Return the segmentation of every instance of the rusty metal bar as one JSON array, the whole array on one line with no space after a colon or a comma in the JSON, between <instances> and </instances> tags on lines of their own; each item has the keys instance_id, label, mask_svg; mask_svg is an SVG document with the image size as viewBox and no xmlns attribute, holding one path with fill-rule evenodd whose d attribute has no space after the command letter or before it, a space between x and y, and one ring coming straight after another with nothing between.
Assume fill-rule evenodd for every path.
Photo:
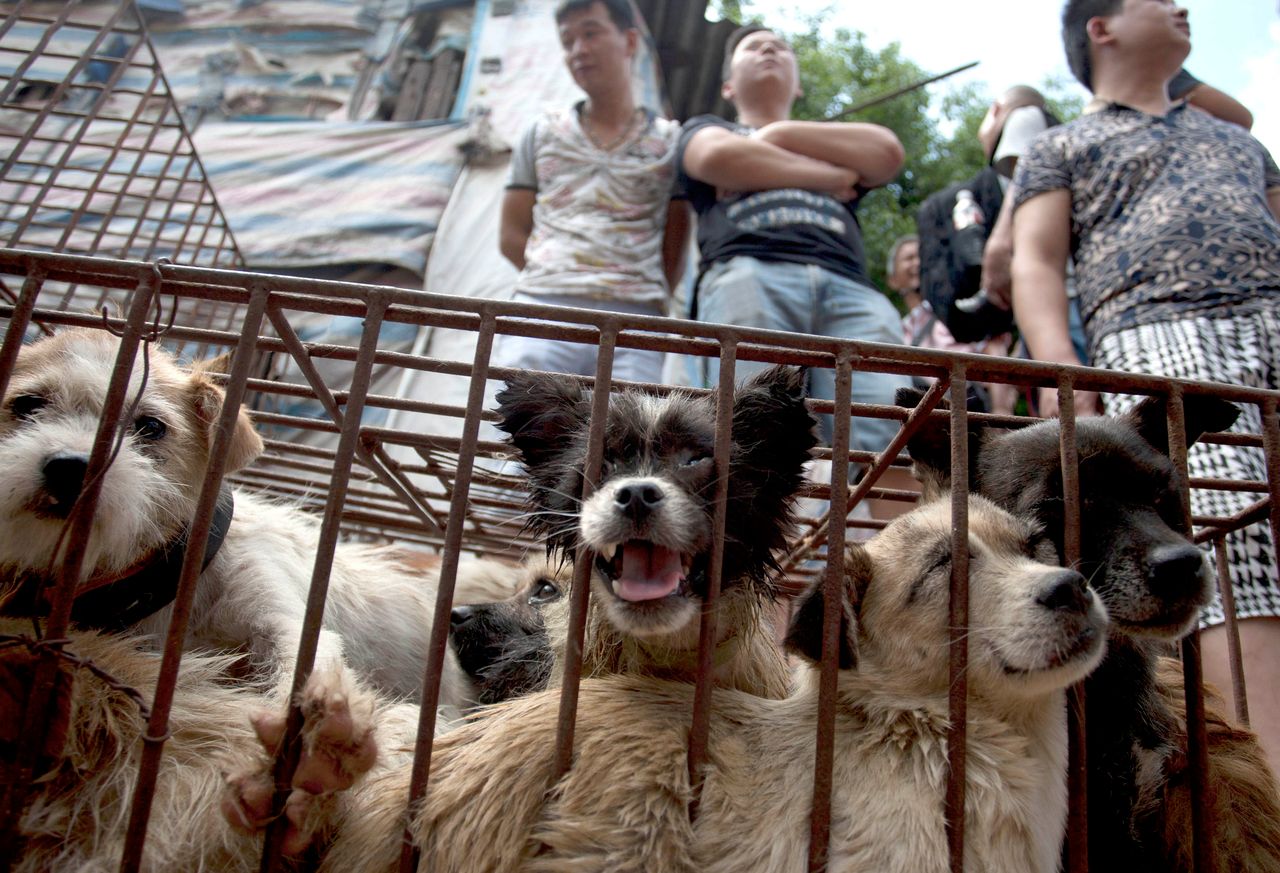
<instances>
[{"instance_id":1,"label":"rusty metal bar","mask_svg":"<svg viewBox=\"0 0 1280 873\"><path fill-rule=\"evenodd\" d=\"M1080 682L1068 690L1068 798L1069 802L1066 843L1068 873L1088 873L1089 862L1088 849L1086 694L1084 683ZM1064 560L1067 567L1078 568L1081 560L1081 539L1078 455L1074 387L1071 375L1064 375L1059 384L1060 463L1062 474L1064 509Z\"/></svg>"},{"instance_id":2,"label":"rusty metal bar","mask_svg":"<svg viewBox=\"0 0 1280 873\"><path fill-rule=\"evenodd\" d=\"M1235 713L1238 720L1244 726L1249 727L1249 719L1244 669L1234 597L1234 593L1229 568L1225 536L1219 536L1213 540L1218 586L1223 610L1232 682L1232 687Z\"/></svg>"},{"instance_id":3,"label":"rusty metal bar","mask_svg":"<svg viewBox=\"0 0 1280 873\"><path fill-rule=\"evenodd\" d=\"M24 280L22 288L6 329L3 345L0 349L0 401L7 391L8 382L14 366L35 306L36 299L44 283L44 272L37 267L32 269Z\"/></svg>"},{"instance_id":4,"label":"rusty metal bar","mask_svg":"<svg viewBox=\"0 0 1280 873\"><path fill-rule=\"evenodd\" d=\"M1199 631L1194 629L1181 643L1187 714L1187 753L1191 784L1192 810L1193 870L1197 873L1208 873L1215 869L1214 862L1212 795L1213 788L1208 779L1207 729L1205 722ZM1169 391L1167 411L1169 454L1174 465L1186 531L1191 531L1191 520L1185 415L1182 390L1174 384Z\"/></svg>"},{"instance_id":5,"label":"rusty metal bar","mask_svg":"<svg viewBox=\"0 0 1280 873\"><path fill-rule=\"evenodd\" d=\"M128 326L124 332L84 477L84 484L67 522L68 527L60 561L54 556L57 565L51 590L50 612L45 623L43 639L55 641L65 638L74 597L82 575L87 543L104 476L118 432L118 424L127 400L130 379L144 324L157 290L158 278L151 267L144 265L128 313ZM17 825L31 782L45 727L51 720L50 705L53 699L54 680L59 668L57 651L62 645L50 642L50 647L41 649L32 684L23 714L11 780L3 787L0 802L0 870L12 867L19 843Z\"/></svg>"},{"instance_id":6,"label":"rusty metal bar","mask_svg":"<svg viewBox=\"0 0 1280 873\"><path fill-rule=\"evenodd\" d=\"M834 461L831 468L831 504L827 514L829 521L827 540L830 544L822 585L824 599L822 656L819 679L819 697L815 745L814 786L810 822L808 869L811 873L826 870L830 852L836 707L838 686L840 627L845 592L854 590L846 582L844 555L845 526L841 522L848 512L848 464ZM851 423L849 409L852 393L852 360L846 353L837 357L835 380L835 411L833 425L832 450L834 458L842 458L849 450ZM884 454L897 453L891 444ZM901 430L895 439L903 437Z\"/></svg>"},{"instance_id":7,"label":"rusty metal bar","mask_svg":"<svg viewBox=\"0 0 1280 873\"><path fill-rule=\"evenodd\" d=\"M400 870L407 873L417 870L420 850L413 838L410 827L414 813L427 791L441 677L443 672L464 522L475 455L475 449L494 339L495 320L489 315L482 320L475 353L457 479L452 498L445 537L446 543L440 570L436 602L420 704L420 713L410 785L404 834L401 844Z\"/></svg>"},{"instance_id":8,"label":"rusty metal bar","mask_svg":"<svg viewBox=\"0 0 1280 873\"><path fill-rule=\"evenodd\" d=\"M242 327L241 341L233 354L231 371L222 408L217 421L214 439L192 522L165 641L162 659L139 766L139 775L132 797L125 843L119 868L122 873L132 873L140 868L153 797L164 745L169 736L169 719L182 655L185 647L187 627L201 574L205 549L226 465L226 456L234 431L254 350L253 343L260 328L268 294L266 287L259 287L254 294Z\"/></svg>"},{"instance_id":9,"label":"rusty metal bar","mask_svg":"<svg viewBox=\"0 0 1280 873\"><path fill-rule=\"evenodd\" d=\"M906 415L902 426L886 448L873 458L872 465L845 504L846 510L855 506L863 499L870 496L872 488L883 473L896 463L899 455L909 440L924 423L949 386L950 375L938 378L930 387L918 405ZM784 573L795 567L803 553L824 544L829 527L825 516L815 520L812 534L803 538L791 549L783 566ZM852 456L847 441L842 451L837 449L833 442L831 453L834 467L838 460ZM844 404L846 418L854 404ZM835 510L829 507L827 514ZM892 408L905 412L900 407Z\"/></svg>"},{"instance_id":10,"label":"rusty metal bar","mask_svg":"<svg viewBox=\"0 0 1280 873\"><path fill-rule=\"evenodd\" d=\"M595 554L585 547L579 547L575 559L569 623L564 655L564 672L558 718L554 770L557 778L567 772L572 762L576 714L583 655L583 646L590 590L590 576ZM584 504L599 481L603 455L605 426L608 419L609 396L619 320L615 317L606 320L600 336L595 385L592 396L591 424L583 476L583 491L581 500Z\"/></svg>"},{"instance_id":11,"label":"rusty metal bar","mask_svg":"<svg viewBox=\"0 0 1280 873\"><path fill-rule=\"evenodd\" d=\"M969 594L968 507L969 476L966 367L962 361L953 363L950 383L952 540L952 565L949 614L949 675L948 778L945 801L945 821L951 873L964 873L967 717L967 689Z\"/></svg>"},{"instance_id":12,"label":"rusty metal bar","mask_svg":"<svg viewBox=\"0 0 1280 873\"><path fill-rule=\"evenodd\" d=\"M268 873L277 868L287 823L281 813L300 754L299 738L303 717L297 701L310 675L317 650L329 580L340 526L340 518L358 438L366 391L383 315L389 302L379 290L369 292L368 311L360 341L360 352L352 379L352 392L347 407L316 551L316 561L312 575L290 698L285 733L273 767L273 778L277 789L272 809L276 815L265 835L261 871Z\"/></svg>"},{"instance_id":13,"label":"rusty metal bar","mask_svg":"<svg viewBox=\"0 0 1280 873\"><path fill-rule=\"evenodd\" d=\"M1280 400L1276 399L1279 392L1274 392L1271 396L1264 398L1260 406L1268 482L1270 489L1270 524L1273 548L1276 556L1280 557L1280 407ZM1276 584L1280 586L1280 560L1277 560L1277 568Z\"/></svg>"},{"instance_id":14,"label":"rusty metal bar","mask_svg":"<svg viewBox=\"0 0 1280 873\"><path fill-rule=\"evenodd\" d=\"M712 525L712 544L709 559L707 595L700 616L700 631L687 763L692 794L690 817L696 817L700 800L710 721L713 679L713 656L718 640L718 602L722 581L724 545L732 445L733 407L736 364L736 343L730 342L722 345L716 403L714 462L716 479Z\"/></svg>"}]
</instances>

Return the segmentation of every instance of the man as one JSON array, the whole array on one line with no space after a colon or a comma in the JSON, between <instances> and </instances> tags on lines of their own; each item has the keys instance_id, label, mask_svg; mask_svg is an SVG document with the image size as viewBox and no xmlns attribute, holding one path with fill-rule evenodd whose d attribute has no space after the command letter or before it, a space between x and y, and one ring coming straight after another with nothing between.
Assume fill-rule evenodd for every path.
<instances>
[{"instance_id":1,"label":"man","mask_svg":"<svg viewBox=\"0 0 1280 873\"><path fill-rule=\"evenodd\" d=\"M1069 341L1063 271L1068 254L1073 255L1084 326L1095 366L1276 389L1280 382L1280 170L1265 149L1241 127L1170 101L1166 88L1191 49L1187 12L1164 0L1068 0L1063 13L1063 35L1071 71L1105 106L1041 136L1018 164L1014 223L1013 300L1018 323L1034 358L1068 364L1080 362ZM1280 602L1274 547L1265 525L1254 525L1227 539L1246 665L1251 674L1249 712L1275 769L1280 770L1280 694L1271 678L1280 671ZM1265 480L1266 464L1260 451L1242 446L1197 445L1188 456L1191 477ZM1231 688L1221 610L1216 603L1206 613L1202 642L1206 678L1224 690ZM1232 515L1250 501L1247 495L1196 492L1194 514ZM1261 430L1257 406L1244 405L1236 430ZM1082 415L1099 412L1098 396L1078 389L1075 404ZM1123 395L1108 399L1108 412L1122 412L1137 400ZM1056 392L1041 390L1041 411L1056 413Z\"/></svg>"},{"instance_id":2,"label":"man","mask_svg":"<svg viewBox=\"0 0 1280 873\"><path fill-rule=\"evenodd\" d=\"M988 164L974 178L951 185L928 197L917 212L921 256L922 290L934 310L959 340L979 343L1007 333L1012 325L1009 268L1012 249L1011 226L1005 197L1017 160L1035 136L1059 121L1047 112L1043 94L1027 85L1015 85L992 102L976 133ZM984 227L967 233L988 236L980 249L957 233L952 217L960 190L970 190L984 216Z\"/></svg>"},{"instance_id":3,"label":"man","mask_svg":"<svg viewBox=\"0 0 1280 873\"><path fill-rule=\"evenodd\" d=\"M909 310L902 320L904 341L911 346L947 351L1005 356L1012 338L1007 334L972 343L965 343L957 341L923 296L920 286L919 241L917 235L905 235L896 239L891 247L886 267L887 285L901 296ZM969 383L970 410L1012 415L1017 397L1015 387L1002 383ZM933 379L917 376L914 380L918 387L927 387Z\"/></svg>"},{"instance_id":4,"label":"man","mask_svg":"<svg viewBox=\"0 0 1280 873\"><path fill-rule=\"evenodd\" d=\"M567 67L587 98L568 110L550 112L529 126L513 154L500 223L500 252L520 270L514 300L649 315L665 315L669 290L680 275L687 231L687 204L671 198L678 125L635 103L630 72L639 38L629 0L563 0L556 9L556 21ZM494 353L494 365L590 375L595 374L595 346L501 335ZM661 381L662 353L618 347L613 370L614 378L643 382Z\"/></svg>"},{"instance_id":5,"label":"man","mask_svg":"<svg viewBox=\"0 0 1280 873\"><path fill-rule=\"evenodd\" d=\"M737 29L727 41L721 94L737 109L738 124L708 114L688 121L678 149L681 177L698 217L698 237L703 271L696 291L695 314L699 321L774 329L888 343L902 341L898 314L885 297L869 284L854 203L861 193L891 181L903 163L902 145L890 130L871 124L791 121L793 100L801 93L796 58L787 41L767 28L752 25ZM909 383L905 377L859 371L853 379L853 399L858 402L890 404L896 389ZM895 421L859 419L851 436L857 449L882 450L898 429ZM810 373L810 394L827 399L834 398L834 373L817 368ZM765 365L745 362L737 366L742 379ZM708 362L710 384L718 380L718 362ZM822 423L829 441L831 422Z\"/></svg>"}]
</instances>

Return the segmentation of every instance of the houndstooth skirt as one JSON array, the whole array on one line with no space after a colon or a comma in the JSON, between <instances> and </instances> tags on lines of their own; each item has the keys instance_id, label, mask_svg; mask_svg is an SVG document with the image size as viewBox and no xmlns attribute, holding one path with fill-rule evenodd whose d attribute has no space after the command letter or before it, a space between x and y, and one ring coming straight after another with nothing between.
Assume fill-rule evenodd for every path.
<instances>
[{"instance_id":1,"label":"houndstooth skirt","mask_svg":"<svg viewBox=\"0 0 1280 873\"><path fill-rule=\"evenodd\" d=\"M1280 307L1261 305L1239 309L1222 317L1184 317L1173 321L1127 328L1099 338L1093 351L1093 366L1171 377L1213 381L1254 388L1280 389ZM1226 537L1227 554L1237 618L1280 616L1280 590L1275 547L1268 522L1261 522ZM1261 481L1267 480L1265 456L1260 448L1197 443L1187 452L1190 477ZM1196 490L1192 494L1192 515L1230 516L1239 512L1261 496L1254 493ZM1241 404L1242 413L1231 431L1261 433L1261 414L1257 405ZM1109 414L1124 413L1142 398L1120 394L1103 397ZM1216 595L1202 616L1202 627L1224 622L1220 596Z\"/></svg>"}]
</instances>

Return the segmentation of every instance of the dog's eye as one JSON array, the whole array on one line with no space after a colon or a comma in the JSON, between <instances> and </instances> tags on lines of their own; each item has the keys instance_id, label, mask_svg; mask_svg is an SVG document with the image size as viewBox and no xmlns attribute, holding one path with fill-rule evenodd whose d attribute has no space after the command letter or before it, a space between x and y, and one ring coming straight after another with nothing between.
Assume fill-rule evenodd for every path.
<instances>
[{"instance_id":1,"label":"dog's eye","mask_svg":"<svg viewBox=\"0 0 1280 873\"><path fill-rule=\"evenodd\" d=\"M559 587L553 582L547 579L539 579L535 585L531 593L528 601L530 605L537 605L550 602L557 600L561 597L562 593Z\"/></svg>"},{"instance_id":2,"label":"dog's eye","mask_svg":"<svg viewBox=\"0 0 1280 873\"><path fill-rule=\"evenodd\" d=\"M688 467L699 467L711 464L714 460L713 456L709 454L701 454L692 456L685 461L683 466Z\"/></svg>"},{"instance_id":3,"label":"dog's eye","mask_svg":"<svg viewBox=\"0 0 1280 873\"><path fill-rule=\"evenodd\" d=\"M141 416L134 421L133 429L135 434L142 438L154 441L163 438L167 431L167 426L157 418L150 416Z\"/></svg>"},{"instance_id":4,"label":"dog's eye","mask_svg":"<svg viewBox=\"0 0 1280 873\"><path fill-rule=\"evenodd\" d=\"M21 395L16 397L11 401L10 408L15 418L22 419L29 419L46 406L48 402L46 398L36 395Z\"/></svg>"}]
</instances>

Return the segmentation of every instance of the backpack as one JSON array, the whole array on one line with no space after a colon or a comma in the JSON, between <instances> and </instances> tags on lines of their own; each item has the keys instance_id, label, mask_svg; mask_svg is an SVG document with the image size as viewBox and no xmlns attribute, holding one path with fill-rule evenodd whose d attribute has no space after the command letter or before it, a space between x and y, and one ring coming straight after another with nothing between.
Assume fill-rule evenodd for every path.
<instances>
[{"instance_id":1,"label":"backpack","mask_svg":"<svg viewBox=\"0 0 1280 873\"><path fill-rule=\"evenodd\" d=\"M919 244L921 293L959 342L975 342L1010 331L1013 324L1012 313L987 302L968 309L955 303L973 297L981 288L981 248L972 238L976 232L984 243L1004 201L998 175L992 167L986 167L972 179L953 184L929 196L921 205L917 213ZM985 219L983 224L957 233L952 218L957 192L963 189L972 191Z\"/></svg>"}]
</instances>

